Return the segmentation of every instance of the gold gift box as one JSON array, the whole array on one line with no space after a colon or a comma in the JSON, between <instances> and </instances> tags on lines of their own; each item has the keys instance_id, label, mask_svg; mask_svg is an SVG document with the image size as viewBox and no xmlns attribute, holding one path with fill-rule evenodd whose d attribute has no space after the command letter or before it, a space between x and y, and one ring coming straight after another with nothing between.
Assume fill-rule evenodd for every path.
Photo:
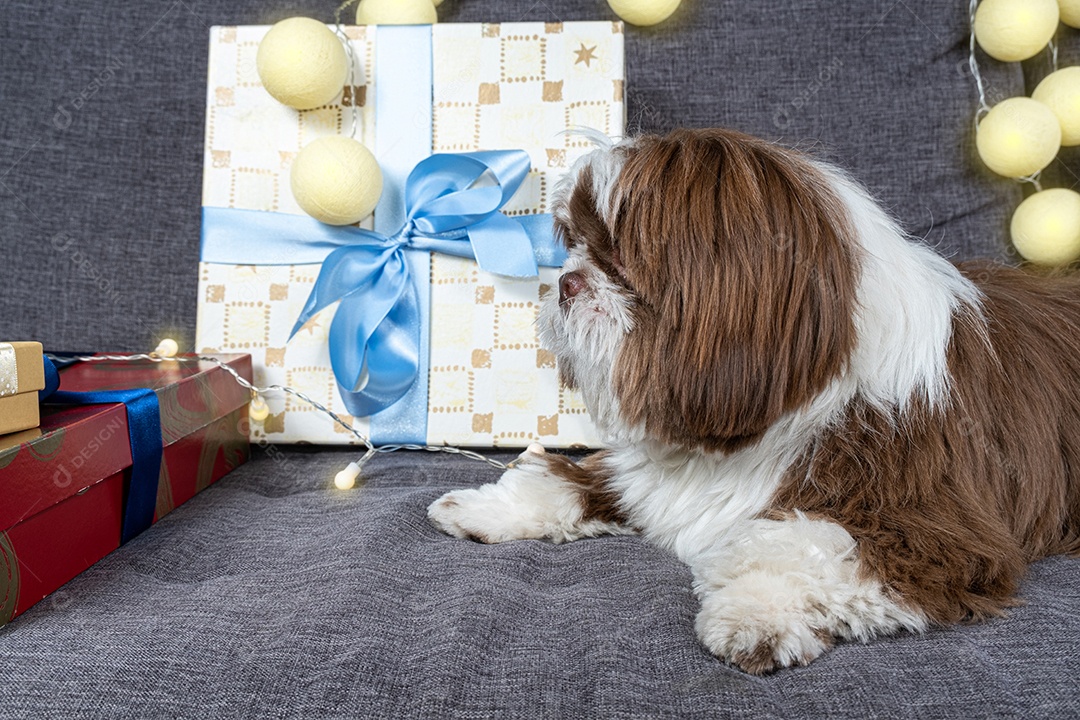
<instances>
[{"instance_id":1,"label":"gold gift box","mask_svg":"<svg viewBox=\"0 0 1080 720\"><path fill-rule=\"evenodd\" d=\"M16 432L38 427L40 421L38 392L45 387L42 343L34 342L0 343L0 434Z\"/></svg>"}]
</instances>

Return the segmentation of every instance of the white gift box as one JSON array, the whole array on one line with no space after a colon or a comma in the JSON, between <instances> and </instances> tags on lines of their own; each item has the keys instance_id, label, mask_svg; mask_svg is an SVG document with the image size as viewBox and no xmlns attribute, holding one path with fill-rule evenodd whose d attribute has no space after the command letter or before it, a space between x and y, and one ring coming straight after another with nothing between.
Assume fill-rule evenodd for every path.
<instances>
[{"instance_id":1,"label":"white gift box","mask_svg":"<svg viewBox=\"0 0 1080 720\"><path fill-rule=\"evenodd\" d=\"M211 29L204 174L203 206L302 215L289 190L289 168L299 149L318 137L354 133L378 158L387 184L382 203L394 201L412 161L430 154L509 149L522 149L531 157L532 171L502 212L511 217L546 212L552 188L561 174L590 146L586 139L562 131L587 126L617 138L624 130L623 34L620 22L571 22L563 23L445 24L415 28L346 27L355 60L354 84L330 105L300 112L277 103L262 87L254 65L257 48L268 26L216 27ZM378 442L522 447L536 441L550 447L596 446L600 443L578 394L560 385L553 356L538 344L535 322L541 296L557 283L558 268L542 268L537 279L510 278L481 271L474 261L430 252L421 257L430 329L416 391L427 415L405 422L390 409L370 417L349 417L331 370L327 335L334 308L323 311L290 340L289 335L318 275L320 264L282 265L200 263L197 346L200 352L251 353L257 385L283 384L298 389L333 410ZM399 97L390 72L377 66L406 31L410 43L426 32L431 54L429 86L401 83L404 95L430 97L430 112L419 110L414 120L380 130L380 97L388 106ZM323 415L288 395L267 398L272 412L263 424L253 424L253 440L277 443L348 444L357 440ZM411 143L413 157L403 166L401 142Z\"/></svg>"}]
</instances>

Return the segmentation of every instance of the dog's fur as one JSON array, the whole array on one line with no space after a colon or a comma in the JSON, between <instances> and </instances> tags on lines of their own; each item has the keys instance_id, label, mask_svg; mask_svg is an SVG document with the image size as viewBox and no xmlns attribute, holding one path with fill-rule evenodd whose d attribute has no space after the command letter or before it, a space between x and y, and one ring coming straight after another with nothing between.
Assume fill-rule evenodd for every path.
<instances>
[{"instance_id":1,"label":"dog's fur","mask_svg":"<svg viewBox=\"0 0 1080 720\"><path fill-rule=\"evenodd\" d=\"M985 264L955 266L906 236L859 185L831 166L751 137L725 130L683 130L664 137L643 136L593 151L577 163L558 189L555 223L569 250L559 297L553 292L541 307L541 332L567 384L578 387L609 448L577 464L557 454L527 454L495 484L450 493L430 506L430 519L447 533L490 543L531 537L561 542L603 534L638 532L690 564L701 604L696 633L710 651L752 673L808 663L839 638L865 640L881 634L998 615L1014 603L1025 564L1046 555L1080 550L1080 281Z\"/></svg>"}]
</instances>

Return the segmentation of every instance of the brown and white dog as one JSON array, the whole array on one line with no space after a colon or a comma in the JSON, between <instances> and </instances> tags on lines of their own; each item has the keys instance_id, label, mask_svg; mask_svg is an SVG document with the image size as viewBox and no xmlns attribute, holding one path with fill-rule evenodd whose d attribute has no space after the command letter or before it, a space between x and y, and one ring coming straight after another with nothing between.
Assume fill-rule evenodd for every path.
<instances>
[{"instance_id":1,"label":"brown and white dog","mask_svg":"<svg viewBox=\"0 0 1080 720\"><path fill-rule=\"evenodd\" d=\"M639 137L593 151L578 162L561 185L553 214L569 252L557 296L546 297L540 316L542 339L556 355L563 380L580 391L609 448L577 464L560 455L526 453L497 483L446 494L428 508L433 523L452 535L491 543L527 538L562 542L605 534L637 533L676 554L692 568L701 605L695 630L711 652L754 674L811 661L839 639L857 639L996 615L1012 604L1026 564L1047 554L1080 552L1080 280L1038 277L998 265L954 265L907 237L859 185L832 166L730 130L683 130L664 137Z\"/></svg>"}]
</instances>

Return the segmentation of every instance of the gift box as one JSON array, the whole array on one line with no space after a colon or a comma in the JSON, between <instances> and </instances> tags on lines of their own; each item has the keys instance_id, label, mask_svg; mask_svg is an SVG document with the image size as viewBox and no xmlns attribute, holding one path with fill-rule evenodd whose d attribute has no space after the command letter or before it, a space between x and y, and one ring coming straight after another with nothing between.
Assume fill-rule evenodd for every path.
<instances>
[{"instance_id":1,"label":"gift box","mask_svg":"<svg viewBox=\"0 0 1080 720\"><path fill-rule=\"evenodd\" d=\"M251 395L225 370L211 362L94 361L75 364L60 371L60 391L52 396L65 401L96 401L114 395L136 398L125 403L64 405L42 404L40 427L0 438L0 626L11 620L137 534L144 526L159 519L248 459L247 403ZM240 376L250 379L249 356L220 356ZM155 427L157 437L147 440L138 436L137 424ZM160 459L138 468L141 460L157 451ZM141 416L148 406L157 409L148 422ZM147 388L151 391L142 395L130 388Z\"/></svg>"},{"instance_id":2,"label":"gift box","mask_svg":"<svg viewBox=\"0 0 1080 720\"><path fill-rule=\"evenodd\" d=\"M546 212L555 182L592 143L565 130L585 127L616 137L624 131L622 24L607 22L569 22L346 27L354 59L354 81L333 104L300 112L279 104L262 88L255 67L256 50L268 27L214 27L211 32L204 174L203 262L200 267L197 346L202 352L243 352L252 354L256 383L293 386L340 415L379 444L410 443L480 446L524 446L534 441L553 447L595 446L600 443L579 395L560 385L553 355L538 343L535 323L541 296L557 285L558 267L541 267L537 277L514 278L481 269L475 260L425 250L407 249L408 274L417 287L423 331L415 380L402 400L369 416L358 416L343 402L332 368L329 338L335 306L316 315L289 339L329 251L316 258L274 259L257 247L239 251L221 226L258 226L263 215L282 227L303 214L290 192L289 168L300 149L319 137L351 133L373 151L384 173L384 194L374 215L360 225L390 233L402 222L406 178L417 163L440 154L513 149L524 151L527 165L520 187L501 211L522 224ZM357 442L353 436L301 401L289 396L269 398L271 416L251 428L257 441L338 444ZM297 248L307 247L298 232Z\"/></svg>"},{"instance_id":3,"label":"gift box","mask_svg":"<svg viewBox=\"0 0 1080 720\"><path fill-rule=\"evenodd\" d=\"M45 386L41 344L36 342L16 342L12 343L0 343L0 434L11 433L36 427L39 423L38 392Z\"/></svg>"}]
</instances>

